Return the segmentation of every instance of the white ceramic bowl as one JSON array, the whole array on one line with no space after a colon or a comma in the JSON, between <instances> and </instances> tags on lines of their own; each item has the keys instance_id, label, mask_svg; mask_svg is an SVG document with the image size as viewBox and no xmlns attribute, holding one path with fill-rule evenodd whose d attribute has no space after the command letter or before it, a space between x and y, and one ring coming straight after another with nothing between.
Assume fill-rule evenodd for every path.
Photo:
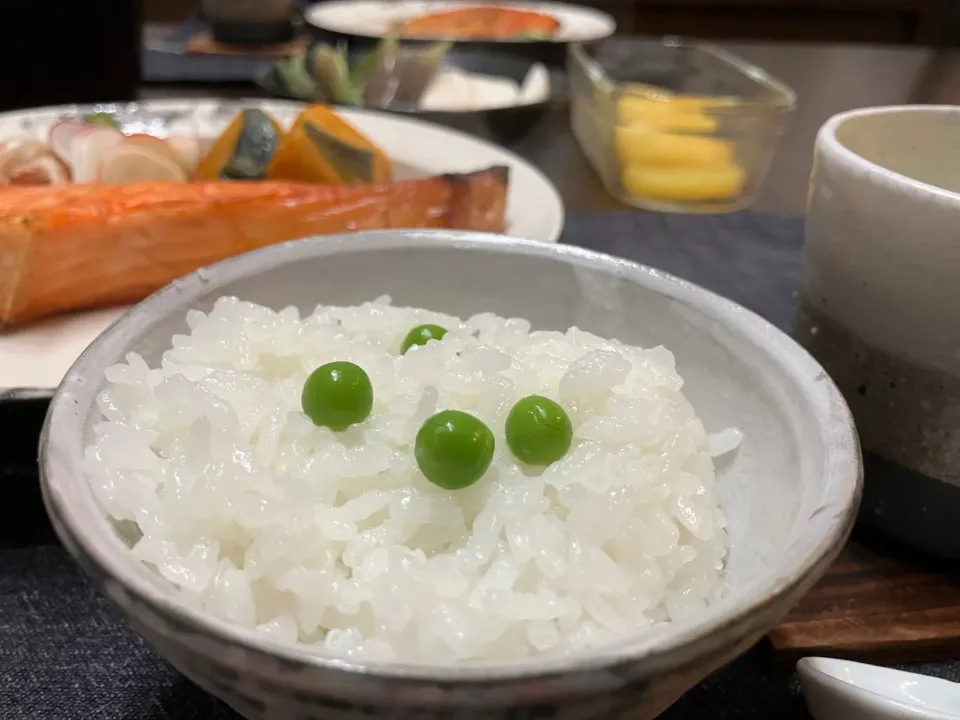
<instances>
[{"instance_id":1,"label":"white ceramic bowl","mask_svg":"<svg viewBox=\"0 0 960 720\"><path fill-rule=\"evenodd\" d=\"M818 720L960 720L960 684L936 678L898 670L839 659L819 657L806 657L796 664L802 688L812 715Z\"/></svg>"},{"instance_id":2,"label":"white ceramic bowl","mask_svg":"<svg viewBox=\"0 0 960 720\"><path fill-rule=\"evenodd\" d=\"M826 569L851 530L861 490L861 462L856 434L847 408L831 380L803 349L761 318L728 301L661 272L577 248L466 233L382 232L305 240L276 246L223 262L173 283L131 310L94 342L67 374L51 404L41 443L43 494L56 531L95 584L126 613L133 626L182 672L249 718L550 718L652 718L711 671L747 649L775 624ZM528 318L538 328L563 330L572 325L636 345L664 345L673 351L689 397L709 429L740 426L746 438L736 458L719 477L721 501L729 518L731 546L726 571L733 590L696 619L625 637L621 642L573 657L428 668L400 664L360 665L315 656L180 605L164 581L134 558L102 512L79 467L98 415L94 402L105 370L133 349L155 362L177 332L184 332L187 308L207 309L225 293L277 308L293 304L308 312L318 303L356 304L386 293L398 304L428 307L464 316L483 310Z\"/></svg>"}]
</instances>

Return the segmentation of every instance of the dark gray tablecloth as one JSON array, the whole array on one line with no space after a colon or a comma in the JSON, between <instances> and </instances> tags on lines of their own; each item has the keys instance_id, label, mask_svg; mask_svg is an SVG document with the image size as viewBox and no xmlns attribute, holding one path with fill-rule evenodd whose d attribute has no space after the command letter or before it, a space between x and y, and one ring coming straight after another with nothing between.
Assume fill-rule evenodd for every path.
<instances>
[{"instance_id":1,"label":"dark gray tablecloth","mask_svg":"<svg viewBox=\"0 0 960 720\"><path fill-rule=\"evenodd\" d=\"M50 540L49 532L38 526L45 522L34 479L21 469L0 478L7 487L15 486L19 505L6 511L0 532L0 720L51 720L237 720L227 708L186 681L133 633L103 599L85 583L65 551ZM748 306L783 328L790 327L802 232L800 219L743 214L728 216L669 216L635 213L570 216L564 238L567 242L638 260L692 280ZM707 679L662 716L668 720L792 720L808 717L793 673L775 664L768 647L763 643L736 662ZM917 671L960 680L960 662L913 667Z\"/></svg>"}]
</instances>

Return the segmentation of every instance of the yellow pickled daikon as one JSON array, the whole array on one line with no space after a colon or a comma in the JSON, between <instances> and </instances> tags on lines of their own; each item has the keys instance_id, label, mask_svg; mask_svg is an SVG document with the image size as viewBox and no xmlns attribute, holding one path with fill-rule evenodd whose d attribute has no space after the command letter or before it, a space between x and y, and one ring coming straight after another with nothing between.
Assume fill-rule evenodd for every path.
<instances>
[{"instance_id":1,"label":"yellow pickled daikon","mask_svg":"<svg viewBox=\"0 0 960 720\"><path fill-rule=\"evenodd\" d=\"M736 197L742 189L745 179L744 171L737 165L731 164L724 166L698 168L694 167L648 167L633 165L624 167L622 179L623 186L632 196L654 200L684 202L718 200Z\"/></svg>"},{"instance_id":2,"label":"yellow pickled daikon","mask_svg":"<svg viewBox=\"0 0 960 720\"><path fill-rule=\"evenodd\" d=\"M623 95L618 102L618 123L622 125L642 125L661 129L688 132L710 133L716 130L718 123L715 119L704 114L699 106L687 104L675 106L673 102L651 100L647 98L633 95Z\"/></svg>"},{"instance_id":3,"label":"yellow pickled daikon","mask_svg":"<svg viewBox=\"0 0 960 720\"><path fill-rule=\"evenodd\" d=\"M700 96L678 96L660 89L643 87L641 92L626 92L619 97L617 108L618 124L614 138L615 151L621 165L621 179L624 189L637 198L679 203L733 199L741 193L746 180L744 171L736 159L734 145L730 141L710 136L718 127L717 119L707 114L708 110L731 104L732 99Z\"/></svg>"},{"instance_id":4,"label":"yellow pickled daikon","mask_svg":"<svg viewBox=\"0 0 960 720\"><path fill-rule=\"evenodd\" d=\"M703 136L659 132L636 126L619 126L616 130L616 151L622 162L672 166L677 165L699 166L731 165L734 161L734 152L731 142Z\"/></svg>"}]
</instances>

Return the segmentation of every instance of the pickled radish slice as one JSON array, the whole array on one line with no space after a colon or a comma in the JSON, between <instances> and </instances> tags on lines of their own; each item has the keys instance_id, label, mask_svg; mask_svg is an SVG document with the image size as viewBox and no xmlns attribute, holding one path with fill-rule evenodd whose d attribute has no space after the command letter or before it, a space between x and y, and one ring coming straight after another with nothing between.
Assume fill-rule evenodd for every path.
<instances>
[{"instance_id":1,"label":"pickled radish slice","mask_svg":"<svg viewBox=\"0 0 960 720\"><path fill-rule=\"evenodd\" d=\"M166 139L167 144L174 149L180 159L180 163L186 172L193 173L203 156L204 148L199 138L186 136L171 136Z\"/></svg>"},{"instance_id":2,"label":"pickled radish slice","mask_svg":"<svg viewBox=\"0 0 960 720\"><path fill-rule=\"evenodd\" d=\"M141 147L155 154L162 155L179 164L181 159L179 154L167 140L148 134L139 133L127 136L124 146L131 147Z\"/></svg>"},{"instance_id":3,"label":"pickled radish slice","mask_svg":"<svg viewBox=\"0 0 960 720\"><path fill-rule=\"evenodd\" d=\"M633 196L652 200L689 202L731 199L739 196L745 182L745 173L739 165L731 165L716 167L685 167L677 168L628 165L623 171L622 182L625 189Z\"/></svg>"},{"instance_id":4,"label":"pickled radish slice","mask_svg":"<svg viewBox=\"0 0 960 720\"><path fill-rule=\"evenodd\" d=\"M76 118L67 118L56 121L51 127L48 136L49 144L52 149L60 158L65 159L70 157L73 141L78 134L83 130L89 126L81 120Z\"/></svg>"},{"instance_id":5,"label":"pickled radish slice","mask_svg":"<svg viewBox=\"0 0 960 720\"><path fill-rule=\"evenodd\" d=\"M10 142L0 152L0 183L8 182L11 176L25 165L34 161L39 158L50 154L49 148L42 142L30 139Z\"/></svg>"},{"instance_id":6,"label":"pickled radish slice","mask_svg":"<svg viewBox=\"0 0 960 720\"><path fill-rule=\"evenodd\" d=\"M92 126L88 125L76 135L73 139L69 155L66 159L71 168L74 182L79 183L86 183L93 182L97 177L98 169L109 151L123 143L126 137L120 131L102 126Z\"/></svg>"},{"instance_id":7,"label":"pickled radish slice","mask_svg":"<svg viewBox=\"0 0 960 720\"><path fill-rule=\"evenodd\" d=\"M37 185L58 184L69 181L70 176L68 170L47 145L39 141L28 139L7 144L0 153L0 184L29 185Z\"/></svg>"},{"instance_id":8,"label":"pickled radish slice","mask_svg":"<svg viewBox=\"0 0 960 720\"><path fill-rule=\"evenodd\" d=\"M101 163L96 179L100 182L108 184L121 184L144 181L161 181L184 182L188 177L181 166L164 154L154 152L141 145L124 143L110 151Z\"/></svg>"},{"instance_id":9,"label":"pickled radish slice","mask_svg":"<svg viewBox=\"0 0 960 720\"><path fill-rule=\"evenodd\" d=\"M67 167L52 153L37 158L21 166L9 174L9 181L11 185L53 185L66 184L71 180Z\"/></svg>"}]
</instances>

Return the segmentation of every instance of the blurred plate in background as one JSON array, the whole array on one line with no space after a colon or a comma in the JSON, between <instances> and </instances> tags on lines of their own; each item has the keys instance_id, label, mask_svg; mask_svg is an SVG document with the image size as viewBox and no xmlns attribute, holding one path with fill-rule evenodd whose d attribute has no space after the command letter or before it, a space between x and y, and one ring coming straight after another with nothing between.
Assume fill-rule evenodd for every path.
<instances>
[{"instance_id":1,"label":"blurred plate in background","mask_svg":"<svg viewBox=\"0 0 960 720\"><path fill-rule=\"evenodd\" d=\"M383 37L395 24L430 14L471 7L490 7L486 2L466 3L455 0L331 0L314 5L305 11L304 18L319 36L325 39L344 40L352 47L368 45ZM566 45L572 42L584 42L602 39L613 35L617 28L616 20L609 14L593 8L561 3L543 2L496 3L496 7L543 14L554 18L560 25L551 37L537 38L519 37L508 39L485 39L450 36L445 38L477 48L501 51L508 50L514 54L532 57L557 66L563 66ZM420 41L432 41L439 38L404 34L403 40Z\"/></svg>"}]
</instances>

